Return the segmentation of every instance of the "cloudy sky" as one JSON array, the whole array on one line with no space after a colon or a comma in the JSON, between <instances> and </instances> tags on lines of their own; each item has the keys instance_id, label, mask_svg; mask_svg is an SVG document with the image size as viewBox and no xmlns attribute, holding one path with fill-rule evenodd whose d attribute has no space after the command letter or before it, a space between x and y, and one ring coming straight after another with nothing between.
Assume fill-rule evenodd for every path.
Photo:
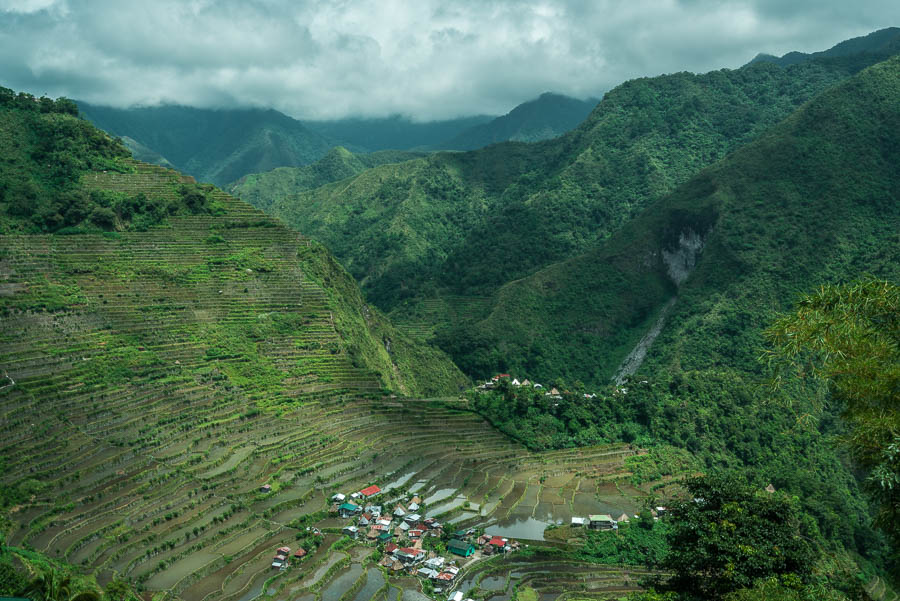
<instances>
[{"instance_id":1,"label":"cloudy sky","mask_svg":"<svg viewBox=\"0 0 900 601\"><path fill-rule=\"evenodd\" d=\"M579 97L597 95L629 78L686 70L698 72L744 64L758 52L821 51L840 41L889 26L900 26L900 0L541 0L343 0L321 1L291 0L0 0L0 85L41 95L64 96L117 106L175 103L206 107L269 106L301 119L404 114L420 120L481 113L501 114L547 90Z\"/></svg>"}]
</instances>

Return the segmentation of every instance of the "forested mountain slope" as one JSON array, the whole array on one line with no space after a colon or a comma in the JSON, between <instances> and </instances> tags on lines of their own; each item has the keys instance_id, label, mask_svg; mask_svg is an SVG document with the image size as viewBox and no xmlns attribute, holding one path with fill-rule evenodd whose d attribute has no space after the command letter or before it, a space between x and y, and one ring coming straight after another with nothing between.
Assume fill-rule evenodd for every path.
<instances>
[{"instance_id":1,"label":"forested mountain slope","mask_svg":"<svg viewBox=\"0 0 900 601\"><path fill-rule=\"evenodd\" d=\"M696 75L684 73L630 81L607 93L588 119L577 130L553 140L533 144L506 143L467 153L442 153L397 165L385 165L318 189L274 200L267 210L327 245L359 281L371 301L426 334L441 322L481 317L484 297L503 285L552 263L586 252L642 210L707 166L766 131L812 97L884 56L867 53L845 57L817 59L785 68L766 63Z\"/></svg>"},{"instance_id":2,"label":"forested mountain slope","mask_svg":"<svg viewBox=\"0 0 900 601\"><path fill-rule=\"evenodd\" d=\"M602 382L613 376L628 350L649 330L669 300L677 298L659 338L650 349L648 364L667 371L722 367L758 370L755 359L761 344L760 331L775 312L786 308L795 294L823 282L846 281L867 273L896 278L900 248L900 174L895 167L900 147L900 59L894 57L827 92L752 143L692 179L655 204L590 253L551 266L501 288L487 318L462 329L485 337L479 354L459 349L454 353L464 367L479 375L497 369L516 369L545 378L562 377ZM490 349L497 363L466 362ZM464 344L459 330L444 343Z\"/></svg>"},{"instance_id":3,"label":"forested mountain slope","mask_svg":"<svg viewBox=\"0 0 900 601\"><path fill-rule=\"evenodd\" d=\"M274 110L248 109L212 110L178 106L170 106L118 109L78 102L81 113L99 128L113 135L134 140L130 147L134 151L144 153L148 150L161 156L177 168L201 181L224 185L238 179L246 173L266 171L280 166L308 164L318 159L333 145L331 141L307 128L300 122Z\"/></svg>"},{"instance_id":4,"label":"forested mountain slope","mask_svg":"<svg viewBox=\"0 0 900 601\"><path fill-rule=\"evenodd\" d=\"M227 187L228 191L255 206L265 210L276 200L304 190L309 190L356 175L366 170L379 165L402 162L425 156L424 152L383 150L370 153L355 154L339 146L332 149L324 156L313 164L300 167L280 167L264 173L250 173Z\"/></svg>"},{"instance_id":5,"label":"forested mountain slope","mask_svg":"<svg viewBox=\"0 0 900 601\"><path fill-rule=\"evenodd\" d=\"M473 150L495 143L510 141L532 142L554 138L575 128L587 117L599 101L594 98L582 100L548 92L543 94L538 98L519 105L507 114L486 123L474 126L462 132L453 138L437 146L437 149Z\"/></svg>"},{"instance_id":6,"label":"forested mountain slope","mask_svg":"<svg viewBox=\"0 0 900 601\"><path fill-rule=\"evenodd\" d=\"M482 374L502 371L556 384L565 394L560 402L548 402L542 391L531 400L521 393L474 396L474 405L500 428L538 448L571 446L609 440L633 439L639 444L665 444L687 450L711 470L727 466L796 496L815 518L825 538L875 560L886 548L882 537L873 532L859 485L834 448L842 435L841 404L833 402L819 421L810 420L805 408L824 390L792 379L776 391L760 357L766 347L762 332L799 297L822 284L852 282L870 276L900 282L900 86L900 56L868 69L810 102L764 135L693 178L651 206L591 252L548 267L503 287L486 310L488 317L442 333L442 340L467 372ZM581 393L600 389L625 365L630 373L608 398L585 398ZM665 469L663 459L652 469Z\"/></svg>"}]
</instances>

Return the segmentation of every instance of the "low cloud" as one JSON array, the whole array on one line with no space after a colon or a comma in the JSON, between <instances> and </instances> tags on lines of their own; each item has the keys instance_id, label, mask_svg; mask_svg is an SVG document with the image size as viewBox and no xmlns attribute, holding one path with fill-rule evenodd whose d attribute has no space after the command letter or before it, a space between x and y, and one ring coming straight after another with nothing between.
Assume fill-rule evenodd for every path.
<instances>
[{"instance_id":1,"label":"low cloud","mask_svg":"<svg viewBox=\"0 0 900 601\"><path fill-rule=\"evenodd\" d=\"M630 78L684 70L699 72L742 65L759 52L817 51L850 37L900 23L900 5L894 0L822 0L721 2L717 0L572 0L568 1L476 0L471 2L374 0L320 2L211 0L136 2L117 0L0 0L0 85L37 94L60 95L116 106L174 103L205 107L270 106L296 117L309 119L402 114L421 120L482 113L499 114L547 90L582 97L597 95Z\"/></svg>"}]
</instances>

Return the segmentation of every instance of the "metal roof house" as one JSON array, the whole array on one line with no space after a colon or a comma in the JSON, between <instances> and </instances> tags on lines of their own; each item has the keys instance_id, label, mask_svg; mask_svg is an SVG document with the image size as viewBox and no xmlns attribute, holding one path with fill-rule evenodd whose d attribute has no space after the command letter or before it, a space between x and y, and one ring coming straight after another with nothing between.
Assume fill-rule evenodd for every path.
<instances>
[{"instance_id":1,"label":"metal roof house","mask_svg":"<svg viewBox=\"0 0 900 601\"><path fill-rule=\"evenodd\" d=\"M448 543L447 547L450 552L465 557L471 556L475 551L475 547L470 543L465 542L458 539L453 539Z\"/></svg>"}]
</instances>

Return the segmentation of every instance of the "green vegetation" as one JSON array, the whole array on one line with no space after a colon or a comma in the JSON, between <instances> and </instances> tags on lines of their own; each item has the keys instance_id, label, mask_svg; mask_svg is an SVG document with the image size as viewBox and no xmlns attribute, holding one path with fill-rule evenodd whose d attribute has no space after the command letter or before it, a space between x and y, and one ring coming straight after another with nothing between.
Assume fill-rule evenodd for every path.
<instances>
[{"instance_id":1,"label":"green vegetation","mask_svg":"<svg viewBox=\"0 0 900 601\"><path fill-rule=\"evenodd\" d=\"M128 156L127 150L121 145L76 116L77 110L73 102L66 99L37 98L25 93L17 94L6 88L0 88L0 153L5 158L0 167L0 212L4 217L0 229L0 234L15 231L55 231L89 222L104 227L110 227L115 216L112 209L112 199L93 196L78 186L78 178L87 171L106 169L124 169L120 159ZM135 199L118 199L129 208L141 204Z\"/></svg>"},{"instance_id":2,"label":"green vegetation","mask_svg":"<svg viewBox=\"0 0 900 601\"><path fill-rule=\"evenodd\" d=\"M136 601L140 598L126 582L114 579L106 585L105 590L99 586L94 577L83 575L64 563L52 560L45 555L37 552L0 546L0 595L22 597L37 601Z\"/></svg>"},{"instance_id":3,"label":"green vegetation","mask_svg":"<svg viewBox=\"0 0 900 601\"><path fill-rule=\"evenodd\" d=\"M118 109L78 102L79 111L96 126L112 135L123 137L137 153L136 158L151 159L167 166L172 166L203 181L223 186L249 173L268 171L277 167L309 164L321 157L335 144L307 128L300 122L274 110L250 109L212 110L170 105L157 107Z\"/></svg>"},{"instance_id":4,"label":"green vegetation","mask_svg":"<svg viewBox=\"0 0 900 601\"><path fill-rule=\"evenodd\" d=\"M664 444L690 451L703 470L724 466L765 475L776 488L796 495L829 544L856 550L865 559L883 567L889 554L884 538L871 528L871 514L858 483L838 457L832 440L848 433L838 417L849 399L836 398L813 427L798 421L793 407L808 407L819 387L790 377L773 392L765 365L758 360L765 347L764 330L797 301L797 293L823 283L854 281L866 272L895 283L900 277L899 206L892 191L900 188L896 165L900 122L900 60L895 58L872 67L817 98L759 139L702 173L625 226L595 251L548 268L502 288L488 317L473 324L471 338L447 336L457 344L472 344L454 355L470 358L463 367L473 373L506 372L537 379L547 386L559 379L594 383L585 391L598 393L597 399L569 398L555 408L502 403L497 397L476 398L474 406L502 429L516 436L534 436L539 444L573 446L582 431L613 441L626 434L642 445ZM893 385L896 341L886 313L863 314L851 323L868 344L882 344L865 369L880 369L880 377L867 379L872 403L896 403L886 391ZM661 316L658 338L642 347L646 357L632 366L633 375L621 371L622 384L611 390L604 383ZM870 453L872 469L883 462L888 483L897 457L880 427L872 432L880 453ZM836 316L819 307L823 328ZM874 324L884 324L878 337L866 336ZM800 338L798 361L807 358L804 338ZM870 308L885 311L889 303ZM843 366L825 363L825 370Z\"/></svg>"},{"instance_id":5,"label":"green vegetation","mask_svg":"<svg viewBox=\"0 0 900 601\"><path fill-rule=\"evenodd\" d=\"M666 584L667 588L692 597L717 599L740 588L750 588L759 579L791 575L806 583L811 580L818 552L815 546L815 527L804 520L798 504L782 493L769 493L763 490L755 490L734 477L711 476L689 480L686 485L690 497L671 507L668 533L669 551L661 565L674 573Z\"/></svg>"},{"instance_id":6,"label":"green vegetation","mask_svg":"<svg viewBox=\"0 0 900 601\"><path fill-rule=\"evenodd\" d=\"M354 154L340 146L332 149L324 156L313 164L301 167L280 167L269 172L249 174L228 186L228 191L262 210L266 210L276 199L305 190L309 190L354 176L370 168L384 164L401 162L424 156L422 152L395 151L387 150L364 154Z\"/></svg>"},{"instance_id":7,"label":"green vegetation","mask_svg":"<svg viewBox=\"0 0 900 601\"><path fill-rule=\"evenodd\" d=\"M512 566L525 575L514 586L543 593L541 577L577 592L601 581L620 594L638 586L610 563L636 562L636 577L663 576L649 598L857 598L886 588L880 577L895 566L849 459L869 477L886 531L896 535L899 443L896 416L900 224L900 58L889 59L821 92L877 56L867 53L811 59L785 69L761 60L738 71L633 81L610 93L580 130L553 143L495 145L478 153L447 153L388 163L306 193L315 203L317 227L339 240L347 269L363 278L372 299L411 320L446 315L424 327L475 376L504 370L544 381L544 389L509 385L438 402L396 397L454 395L468 382L446 356L405 336L365 299L351 276L322 244L306 240L220 190L121 156L121 147L72 116L70 103L6 94L3 143L50 209L22 215L20 204L2 200L1 322L0 528L11 545L94 571L190 599L240 599L257 587L282 600L302 590L323 595L355 555L328 513L331 492L391 481L441 498L426 503L441 520L461 527L643 507L640 518L617 532L585 533L573 551L568 528L555 540L473 568L474 585L511 587ZM315 573L276 575L268 569L273 546L302 543ZM307 184L359 168L351 154L340 150L303 176ZM0 582L22 589L20 559L0 556ZM776 389L759 357L769 337L772 363L786 367ZM72 599L53 575L35 596ZM93 202L77 221L66 197ZM765 129L814 92L818 95L778 125ZM671 514L654 523L649 512L660 502ZM796 300L796 293L821 283L822 293ZM849 458L835 448L840 439L848 441ZM865 271L877 278L849 285ZM50 156L60 170L40 168Z\"/></svg>"},{"instance_id":8,"label":"green vegetation","mask_svg":"<svg viewBox=\"0 0 900 601\"><path fill-rule=\"evenodd\" d=\"M821 417L824 402L837 405L850 430L843 440L858 465L869 472L869 487L878 502L878 522L900 548L900 410L900 287L885 281L868 280L857 284L823 287L815 293L802 298L794 311L778 320L766 333L775 350L769 353L770 363L795 375L812 378L828 386L827 398L813 397L811 405L798 408Z\"/></svg>"},{"instance_id":9,"label":"green vegetation","mask_svg":"<svg viewBox=\"0 0 900 601\"><path fill-rule=\"evenodd\" d=\"M199 185L178 173L132 161L121 145L76 116L72 101L39 99L5 90L0 97L0 121L5 124L0 146L10 150L0 170L0 231L8 233L1 253L15 268L5 271L0 311L7 316L36 311L55 313L60 323L77 322L66 340L54 343L56 354L73 345L103 342L106 352L80 367L86 384L113 386L134 374L147 375L167 364L164 354L145 350L173 339L199 357L198 371L211 367L261 406L272 407L329 390L395 391L406 394L453 394L466 380L440 352L411 343L376 311L366 306L354 282L321 246L300 238L249 207L208 185ZM84 329L84 311L106 320ZM161 324L158 331L142 329L141 324L149 319ZM40 231L57 233L49 237L27 236Z\"/></svg>"},{"instance_id":10,"label":"green vegetation","mask_svg":"<svg viewBox=\"0 0 900 601\"><path fill-rule=\"evenodd\" d=\"M786 170L788 158L756 157L757 173L773 169L781 178L786 217L773 222L759 203L777 191L756 184L755 201L742 203L743 188L711 195L731 184L709 177L689 178L762 134L813 97L885 55L876 51L846 56L818 58L785 68L763 62L698 76L684 73L629 82L608 93L582 127L558 139L536 144L501 144L470 153L442 153L399 164L384 165L314 190L254 200L304 233L322 241L361 284L368 300L389 314L409 335L438 344L472 378L510 370L549 382L557 378L596 385L608 380L650 327L666 312L670 319L711 309L710 302L732 304L732 299L708 295L730 274L739 275L743 265L732 260L755 247L754 265L769 265L778 254L800 252L813 231L828 232L828 213L809 207L790 191L796 173ZM709 255L708 232L721 233L731 246L712 260L724 262L698 295L681 294L675 306L667 305L677 294L661 251L679 258L680 236L694 230ZM816 277L847 277L851 271L825 266L802 273L796 268L780 281L763 282L766 301L746 307L754 323L762 324L773 315L758 313L762 307L784 308L797 291L814 284ZM723 365L737 352L746 367L754 358L761 339L735 342L714 332L685 359L688 364ZM831 223L847 232L846 247L889 235L884 222L867 221L857 235L847 219L835 216ZM834 159L822 173L856 168L848 163L855 148ZM645 215L640 212L683 184L679 195ZM736 186L747 182L737 161L728 159ZM819 184L805 179L803 194L819 195ZM875 195L883 187L860 177L859 184ZM869 259L861 256L845 261L846 268L857 269ZM716 226L733 218L738 230L718 232ZM726 329L744 329L749 317L737 317ZM796 147L796 161L820 161ZM715 351L719 358L708 356L709 345L734 347ZM889 246L878 242L857 247L858 251ZM843 143L831 131L828 144ZM855 137L865 149L867 134ZM806 228L806 211L815 227ZM755 244L756 236L772 242Z\"/></svg>"},{"instance_id":11,"label":"green vegetation","mask_svg":"<svg viewBox=\"0 0 900 601\"><path fill-rule=\"evenodd\" d=\"M583 546L579 553L579 557L588 561L606 564L619 564L653 566L661 565L665 560L669 551L670 521L655 522L648 514L647 519L637 520L631 523L619 526L618 530L585 530Z\"/></svg>"}]
</instances>

